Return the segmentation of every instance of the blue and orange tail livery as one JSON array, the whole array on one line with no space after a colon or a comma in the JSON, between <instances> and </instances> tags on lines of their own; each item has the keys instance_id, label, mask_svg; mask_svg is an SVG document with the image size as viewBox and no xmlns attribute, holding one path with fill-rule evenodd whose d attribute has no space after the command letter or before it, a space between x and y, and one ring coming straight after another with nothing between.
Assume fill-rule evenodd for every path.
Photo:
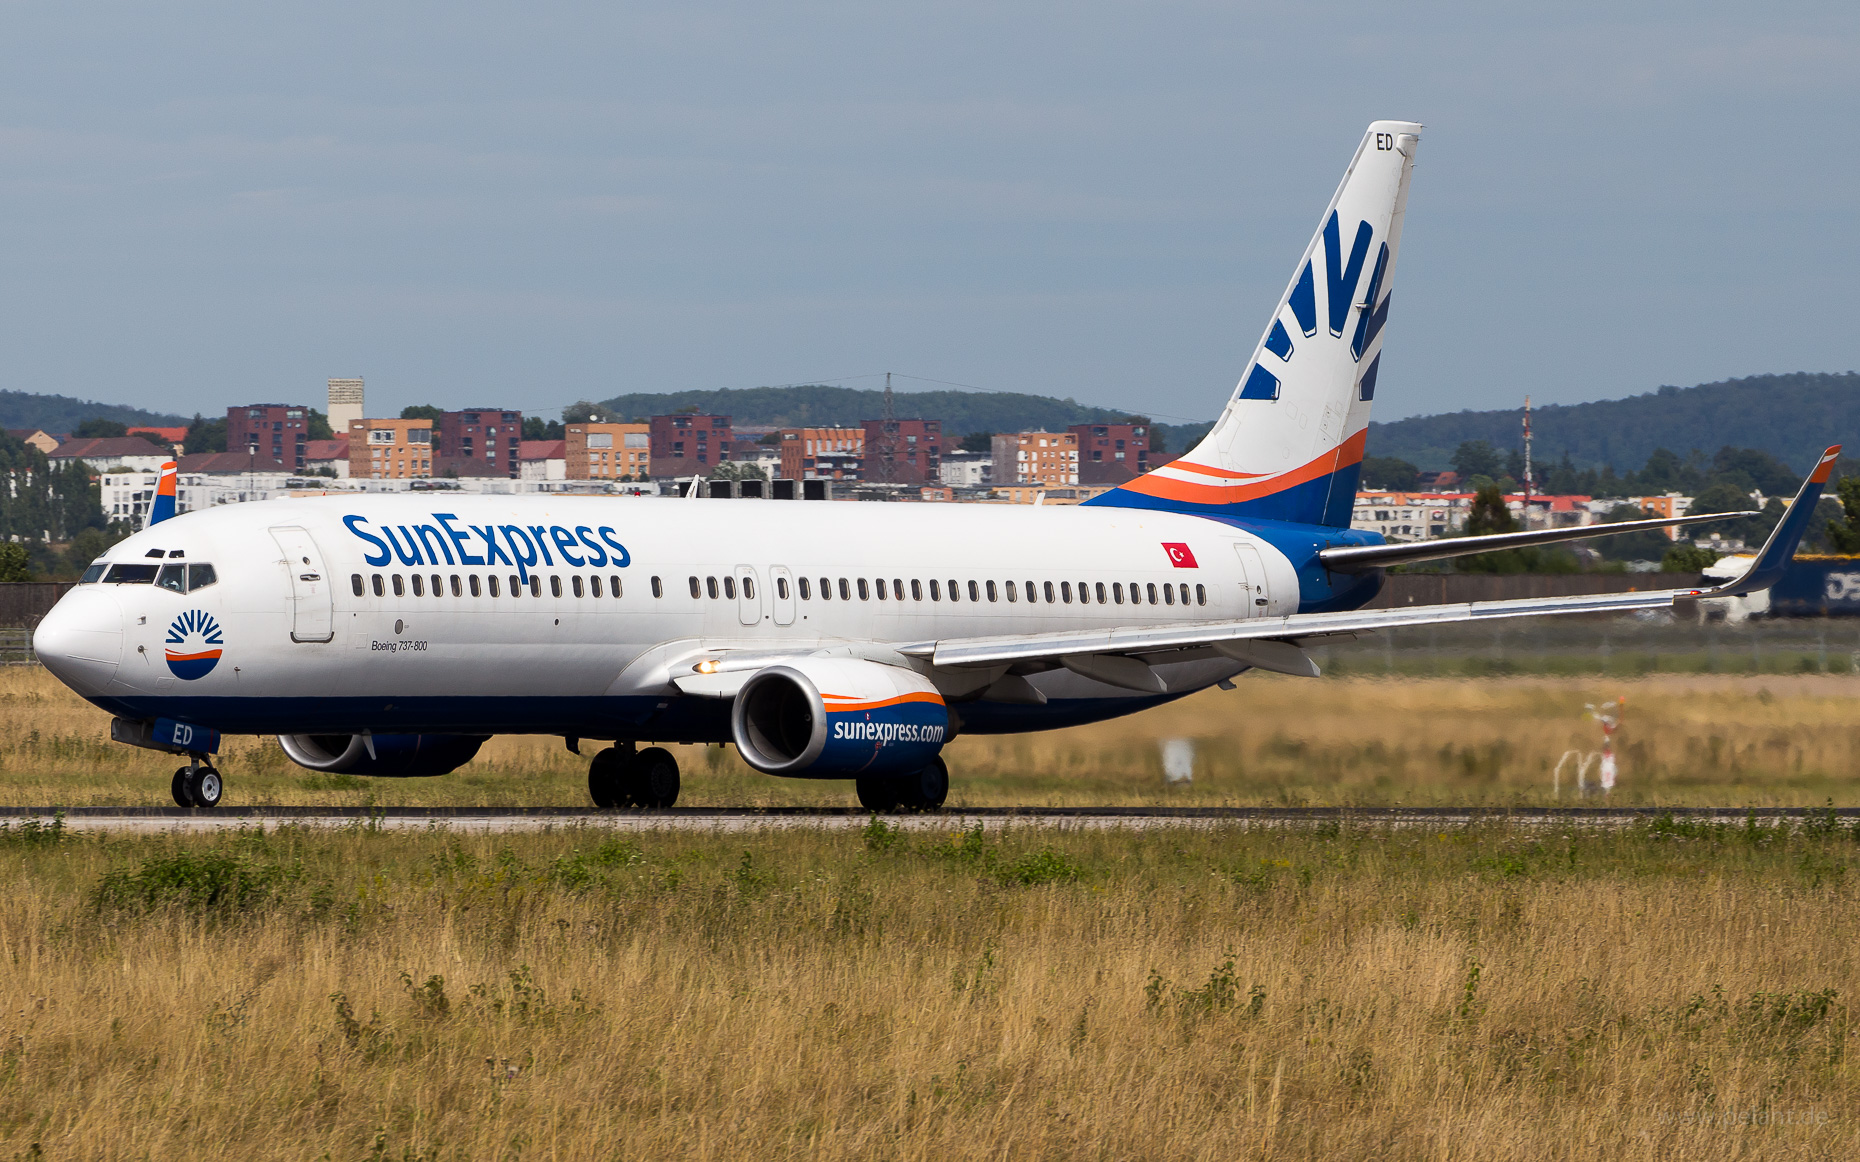
<instances>
[{"instance_id":1,"label":"blue and orange tail livery","mask_svg":"<svg viewBox=\"0 0 1860 1162\"><path fill-rule=\"evenodd\" d=\"M1422 126L1410 122L1380 121L1370 125L1224 411L1209 435L1185 456L1087 503L1347 527L1359 478L1410 179Z\"/></svg>"},{"instance_id":2,"label":"blue and orange tail livery","mask_svg":"<svg viewBox=\"0 0 1860 1162\"><path fill-rule=\"evenodd\" d=\"M178 469L178 462L169 461L160 466L157 490L149 512L147 524L151 526L176 516L176 492Z\"/></svg>"}]
</instances>

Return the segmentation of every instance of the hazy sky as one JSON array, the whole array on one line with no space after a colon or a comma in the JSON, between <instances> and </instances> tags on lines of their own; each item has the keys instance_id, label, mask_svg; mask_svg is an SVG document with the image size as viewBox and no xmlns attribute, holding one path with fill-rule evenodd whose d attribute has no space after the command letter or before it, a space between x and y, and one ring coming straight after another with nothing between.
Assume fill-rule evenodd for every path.
<instances>
[{"instance_id":1,"label":"hazy sky","mask_svg":"<svg viewBox=\"0 0 1860 1162\"><path fill-rule=\"evenodd\" d=\"M192 413L260 399L321 402L327 376L364 374L375 415L412 403L517 405L536 413L615 393L833 380L889 369L921 377L1206 419L1223 404L1367 122L1385 116L1425 122L1378 397L1378 418L1521 401L1572 402L1761 372L1855 368L1859 218L1860 4L1198 4L1188 3L680 4L63 3L0 6L0 385Z\"/></svg>"}]
</instances>

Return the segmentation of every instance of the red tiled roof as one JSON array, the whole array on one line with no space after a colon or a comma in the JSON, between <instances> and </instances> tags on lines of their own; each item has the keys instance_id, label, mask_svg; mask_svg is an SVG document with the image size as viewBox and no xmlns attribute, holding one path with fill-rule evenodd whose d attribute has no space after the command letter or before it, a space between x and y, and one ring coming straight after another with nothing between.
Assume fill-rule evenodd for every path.
<instances>
[{"instance_id":1,"label":"red tiled roof","mask_svg":"<svg viewBox=\"0 0 1860 1162\"><path fill-rule=\"evenodd\" d=\"M308 440L305 447L305 461L323 461L348 459L350 455L350 441L346 439Z\"/></svg>"},{"instance_id":2,"label":"red tiled roof","mask_svg":"<svg viewBox=\"0 0 1860 1162\"><path fill-rule=\"evenodd\" d=\"M291 468L268 456L252 457L246 453L225 452L221 453L199 453L182 456L177 463L179 472L185 474L196 473L219 474L243 473L248 471L267 472L290 472Z\"/></svg>"},{"instance_id":3,"label":"red tiled roof","mask_svg":"<svg viewBox=\"0 0 1860 1162\"><path fill-rule=\"evenodd\" d=\"M170 455L172 450L164 445L153 443L140 437L118 437L116 438L78 439L63 443L51 454L51 458L63 459L86 458L110 458L131 456L156 457Z\"/></svg>"},{"instance_id":4,"label":"red tiled roof","mask_svg":"<svg viewBox=\"0 0 1860 1162\"><path fill-rule=\"evenodd\" d=\"M165 427L133 426L126 429L131 436L142 431L154 434L169 443L180 443L184 441L188 429L184 427Z\"/></svg>"},{"instance_id":5,"label":"red tiled roof","mask_svg":"<svg viewBox=\"0 0 1860 1162\"><path fill-rule=\"evenodd\" d=\"M519 459L526 461L566 458L566 440L542 441L525 440L520 442Z\"/></svg>"}]
</instances>

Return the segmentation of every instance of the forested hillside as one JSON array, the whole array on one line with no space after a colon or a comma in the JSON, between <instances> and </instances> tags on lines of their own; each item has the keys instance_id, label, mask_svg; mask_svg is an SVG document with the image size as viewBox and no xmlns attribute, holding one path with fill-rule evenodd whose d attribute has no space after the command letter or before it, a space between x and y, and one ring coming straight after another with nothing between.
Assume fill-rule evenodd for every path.
<instances>
[{"instance_id":1,"label":"forested hillside","mask_svg":"<svg viewBox=\"0 0 1860 1162\"><path fill-rule=\"evenodd\" d=\"M738 426L853 426L882 415L884 392L822 385L623 395L606 401L602 405L623 418L631 419L695 408L704 414L728 414ZM901 418L941 419L946 434L957 439L970 433L1062 429L1070 424L1119 422L1136 413L1083 405L1072 401L1019 393L940 390L895 393L895 413ZM1209 426L1157 424L1153 425L1170 453L1178 453Z\"/></svg>"},{"instance_id":2,"label":"forested hillside","mask_svg":"<svg viewBox=\"0 0 1860 1162\"><path fill-rule=\"evenodd\" d=\"M1669 386L1625 399L1538 408L1533 411L1534 453L1540 465L1561 461L1566 453L1575 468L1631 470L1645 463L1657 448L1667 448L1683 457L1695 449L1709 456L1722 447L1753 448L1779 458L1798 472L1805 472L1825 445L1844 442L1851 450L1860 439L1860 374L1799 373L1757 376L1683 388ZM1368 445L1370 455L1406 460L1424 469L1447 469L1462 442L1483 440L1503 451L1521 446L1521 398L1516 408L1490 411L1466 411L1371 424Z\"/></svg>"},{"instance_id":3,"label":"forested hillside","mask_svg":"<svg viewBox=\"0 0 1860 1162\"><path fill-rule=\"evenodd\" d=\"M0 391L0 428L17 429L38 429L53 433L69 433L87 419L100 418L133 426L142 425L162 427L185 426L188 421L183 417L120 405L106 404L57 395L44 395L15 391Z\"/></svg>"}]
</instances>

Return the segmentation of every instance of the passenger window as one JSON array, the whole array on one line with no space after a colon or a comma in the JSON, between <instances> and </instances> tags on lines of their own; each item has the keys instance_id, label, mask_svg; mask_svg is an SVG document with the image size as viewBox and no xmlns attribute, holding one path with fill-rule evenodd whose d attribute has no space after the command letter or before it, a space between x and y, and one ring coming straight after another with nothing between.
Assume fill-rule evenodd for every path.
<instances>
[{"instance_id":1,"label":"passenger window","mask_svg":"<svg viewBox=\"0 0 1860 1162\"><path fill-rule=\"evenodd\" d=\"M1197 605L1204 606L1207 604L1207 598L1205 586L1201 584L1195 585L1196 601Z\"/></svg>"},{"instance_id":2,"label":"passenger window","mask_svg":"<svg viewBox=\"0 0 1860 1162\"><path fill-rule=\"evenodd\" d=\"M1148 596L1148 603L1152 605L1157 604L1157 590L1154 583L1147 584Z\"/></svg>"},{"instance_id":3,"label":"passenger window","mask_svg":"<svg viewBox=\"0 0 1860 1162\"><path fill-rule=\"evenodd\" d=\"M719 597L719 588L717 579L714 575L706 578L706 587L710 599L715 600Z\"/></svg>"},{"instance_id":4,"label":"passenger window","mask_svg":"<svg viewBox=\"0 0 1860 1162\"><path fill-rule=\"evenodd\" d=\"M806 600L811 600L811 588L809 579L805 577L798 578L798 588L801 599Z\"/></svg>"},{"instance_id":5,"label":"passenger window","mask_svg":"<svg viewBox=\"0 0 1860 1162\"><path fill-rule=\"evenodd\" d=\"M786 578L778 577L776 582L778 599L787 600L790 595L789 586Z\"/></svg>"},{"instance_id":6,"label":"passenger window","mask_svg":"<svg viewBox=\"0 0 1860 1162\"><path fill-rule=\"evenodd\" d=\"M1044 583L1044 596L1047 603L1053 603L1054 599L1054 584L1049 581ZM1066 599L1069 603L1070 597L1068 592Z\"/></svg>"},{"instance_id":7,"label":"passenger window","mask_svg":"<svg viewBox=\"0 0 1860 1162\"><path fill-rule=\"evenodd\" d=\"M156 582L157 587L170 590L177 593L184 593L186 589L185 565L176 565L162 566Z\"/></svg>"},{"instance_id":8,"label":"passenger window","mask_svg":"<svg viewBox=\"0 0 1860 1162\"><path fill-rule=\"evenodd\" d=\"M80 584L88 584L97 582L103 575L107 568L105 564L97 563L87 567L80 579Z\"/></svg>"},{"instance_id":9,"label":"passenger window","mask_svg":"<svg viewBox=\"0 0 1860 1162\"><path fill-rule=\"evenodd\" d=\"M1096 583L1095 588L1096 600L1098 604L1106 604L1106 588L1104 583Z\"/></svg>"},{"instance_id":10,"label":"passenger window","mask_svg":"<svg viewBox=\"0 0 1860 1162\"><path fill-rule=\"evenodd\" d=\"M430 579L431 593L435 598L444 596L444 578L438 574L433 574Z\"/></svg>"},{"instance_id":11,"label":"passenger window","mask_svg":"<svg viewBox=\"0 0 1860 1162\"><path fill-rule=\"evenodd\" d=\"M363 596L365 593L365 584L362 575L358 574L352 575L352 588L354 596Z\"/></svg>"},{"instance_id":12,"label":"passenger window","mask_svg":"<svg viewBox=\"0 0 1860 1162\"><path fill-rule=\"evenodd\" d=\"M1006 595L1009 602L1014 602L1018 601L1017 592L1017 587L1014 581L1008 580L1005 584ZM991 582L991 600L992 598L992 584Z\"/></svg>"},{"instance_id":13,"label":"passenger window","mask_svg":"<svg viewBox=\"0 0 1860 1162\"><path fill-rule=\"evenodd\" d=\"M998 600L998 594L996 582L991 579L986 584L987 597L990 602L994 602Z\"/></svg>"},{"instance_id":14,"label":"passenger window","mask_svg":"<svg viewBox=\"0 0 1860 1162\"><path fill-rule=\"evenodd\" d=\"M1174 586L1171 584L1164 584L1162 588L1166 604L1171 605L1175 605L1175 597ZM1152 601L1154 600L1153 591L1152 593Z\"/></svg>"},{"instance_id":15,"label":"passenger window","mask_svg":"<svg viewBox=\"0 0 1860 1162\"><path fill-rule=\"evenodd\" d=\"M970 580L967 585L968 593L968 597L971 602L976 602L980 600L978 584L975 580ZM989 585L992 591L992 581Z\"/></svg>"},{"instance_id":16,"label":"passenger window","mask_svg":"<svg viewBox=\"0 0 1860 1162\"><path fill-rule=\"evenodd\" d=\"M690 596L695 599L700 598L701 593L699 577L693 576L689 577L689 586Z\"/></svg>"},{"instance_id":17,"label":"passenger window","mask_svg":"<svg viewBox=\"0 0 1860 1162\"><path fill-rule=\"evenodd\" d=\"M615 599L621 598L623 594L622 581L620 575L611 575L610 580L610 588L611 596ZM654 577L653 582L654 595L658 597L658 578Z\"/></svg>"},{"instance_id":18,"label":"passenger window","mask_svg":"<svg viewBox=\"0 0 1860 1162\"><path fill-rule=\"evenodd\" d=\"M500 583L498 575L490 575L488 578L488 588L489 596L493 598L500 596Z\"/></svg>"},{"instance_id":19,"label":"passenger window","mask_svg":"<svg viewBox=\"0 0 1860 1162\"><path fill-rule=\"evenodd\" d=\"M910 586L913 601L923 601L923 590L921 581L917 579L912 579Z\"/></svg>"},{"instance_id":20,"label":"passenger window","mask_svg":"<svg viewBox=\"0 0 1860 1162\"><path fill-rule=\"evenodd\" d=\"M877 596L879 600L885 600L887 596L887 586L884 579L880 578L874 581Z\"/></svg>"},{"instance_id":21,"label":"passenger window","mask_svg":"<svg viewBox=\"0 0 1860 1162\"><path fill-rule=\"evenodd\" d=\"M1121 583L1113 583L1111 587L1115 604L1123 604L1125 600L1123 589Z\"/></svg>"},{"instance_id":22,"label":"passenger window","mask_svg":"<svg viewBox=\"0 0 1860 1162\"><path fill-rule=\"evenodd\" d=\"M470 596L475 597L481 596L481 582L479 576L474 574L469 576L469 590Z\"/></svg>"},{"instance_id":23,"label":"passenger window","mask_svg":"<svg viewBox=\"0 0 1860 1162\"><path fill-rule=\"evenodd\" d=\"M1182 605L1186 606L1190 603L1189 588L1185 582L1179 585L1180 593L1180 600Z\"/></svg>"},{"instance_id":24,"label":"passenger window","mask_svg":"<svg viewBox=\"0 0 1860 1162\"><path fill-rule=\"evenodd\" d=\"M393 594L398 597L405 595L405 588L402 576L398 574L393 574L390 579Z\"/></svg>"},{"instance_id":25,"label":"passenger window","mask_svg":"<svg viewBox=\"0 0 1860 1162\"><path fill-rule=\"evenodd\" d=\"M869 600L870 598L868 583L866 579L862 577L857 579L857 587L860 600Z\"/></svg>"},{"instance_id":26,"label":"passenger window","mask_svg":"<svg viewBox=\"0 0 1860 1162\"><path fill-rule=\"evenodd\" d=\"M593 597L598 598L602 596L602 579L597 575L592 575L589 581L590 591Z\"/></svg>"},{"instance_id":27,"label":"passenger window","mask_svg":"<svg viewBox=\"0 0 1860 1162\"><path fill-rule=\"evenodd\" d=\"M900 579L895 578L892 580L893 596L896 600L903 601L905 598L904 582Z\"/></svg>"},{"instance_id":28,"label":"passenger window","mask_svg":"<svg viewBox=\"0 0 1860 1162\"><path fill-rule=\"evenodd\" d=\"M111 567L106 579L107 583L122 584L149 584L155 580L159 567L154 565L134 564L119 564Z\"/></svg>"},{"instance_id":29,"label":"passenger window","mask_svg":"<svg viewBox=\"0 0 1860 1162\"><path fill-rule=\"evenodd\" d=\"M450 580L450 589L453 596L457 597L462 595L461 588L461 581L459 575L451 575Z\"/></svg>"},{"instance_id":30,"label":"passenger window","mask_svg":"<svg viewBox=\"0 0 1860 1162\"><path fill-rule=\"evenodd\" d=\"M662 598L662 586L660 577L654 575L651 579L651 590L654 598ZM613 580L613 592L617 598L620 594L620 585L617 575Z\"/></svg>"},{"instance_id":31,"label":"passenger window","mask_svg":"<svg viewBox=\"0 0 1860 1162\"><path fill-rule=\"evenodd\" d=\"M742 580L743 595L745 599L754 600L756 595L753 578L745 576Z\"/></svg>"},{"instance_id":32,"label":"passenger window","mask_svg":"<svg viewBox=\"0 0 1860 1162\"><path fill-rule=\"evenodd\" d=\"M561 578L553 574L550 579L551 597L559 598L563 597L563 588ZM540 579L532 577L532 596L539 595Z\"/></svg>"},{"instance_id":33,"label":"passenger window","mask_svg":"<svg viewBox=\"0 0 1860 1162\"><path fill-rule=\"evenodd\" d=\"M1061 582L1059 586L1063 602L1069 604L1073 602L1071 582Z\"/></svg>"},{"instance_id":34,"label":"passenger window","mask_svg":"<svg viewBox=\"0 0 1860 1162\"><path fill-rule=\"evenodd\" d=\"M735 600L737 596L735 580L733 576L725 576L723 579L723 585L725 596L731 600Z\"/></svg>"},{"instance_id":35,"label":"passenger window","mask_svg":"<svg viewBox=\"0 0 1860 1162\"><path fill-rule=\"evenodd\" d=\"M578 575L572 576L571 586L574 597L579 598L584 597L584 590L583 579Z\"/></svg>"},{"instance_id":36,"label":"passenger window","mask_svg":"<svg viewBox=\"0 0 1860 1162\"><path fill-rule=\"evenodd\" d=\"M422 575L413 574L411 580L413 595L417 597L424 596L424 589Z\"/></svg>"},{"instance_id":37,"label":"passenger window","mask_svg":"<svg viewBox=\"0 0 1860 1162\"><path fill-rule=\"evenodd\" d=\"M844 578L840 578L838 582L839 596L841 600L846 601L851 600L850 589L848 581Z\"/></svg>"},{"instance_id":38,"label":"passenger window","mask_svg":"<svg viewBox=\"0 0 1860 1162\"><path fill-rule=\"evenodd\" d=\"M373 595L377 597L381 597L385 595L385 588L382 576L379 574L373 574L371 579Z\"/></svg>"},{"instance_id":39,"label":"passenger window","mask_svg":"<svg viewBox=\"0 0 1860 1162\"><path fill-rule=\"evenodd\" d=\"M940 586L938 580L933 578L929 583L929 590L932 602L936 602L941 600Z\"/></svg>"}]
</instances>

